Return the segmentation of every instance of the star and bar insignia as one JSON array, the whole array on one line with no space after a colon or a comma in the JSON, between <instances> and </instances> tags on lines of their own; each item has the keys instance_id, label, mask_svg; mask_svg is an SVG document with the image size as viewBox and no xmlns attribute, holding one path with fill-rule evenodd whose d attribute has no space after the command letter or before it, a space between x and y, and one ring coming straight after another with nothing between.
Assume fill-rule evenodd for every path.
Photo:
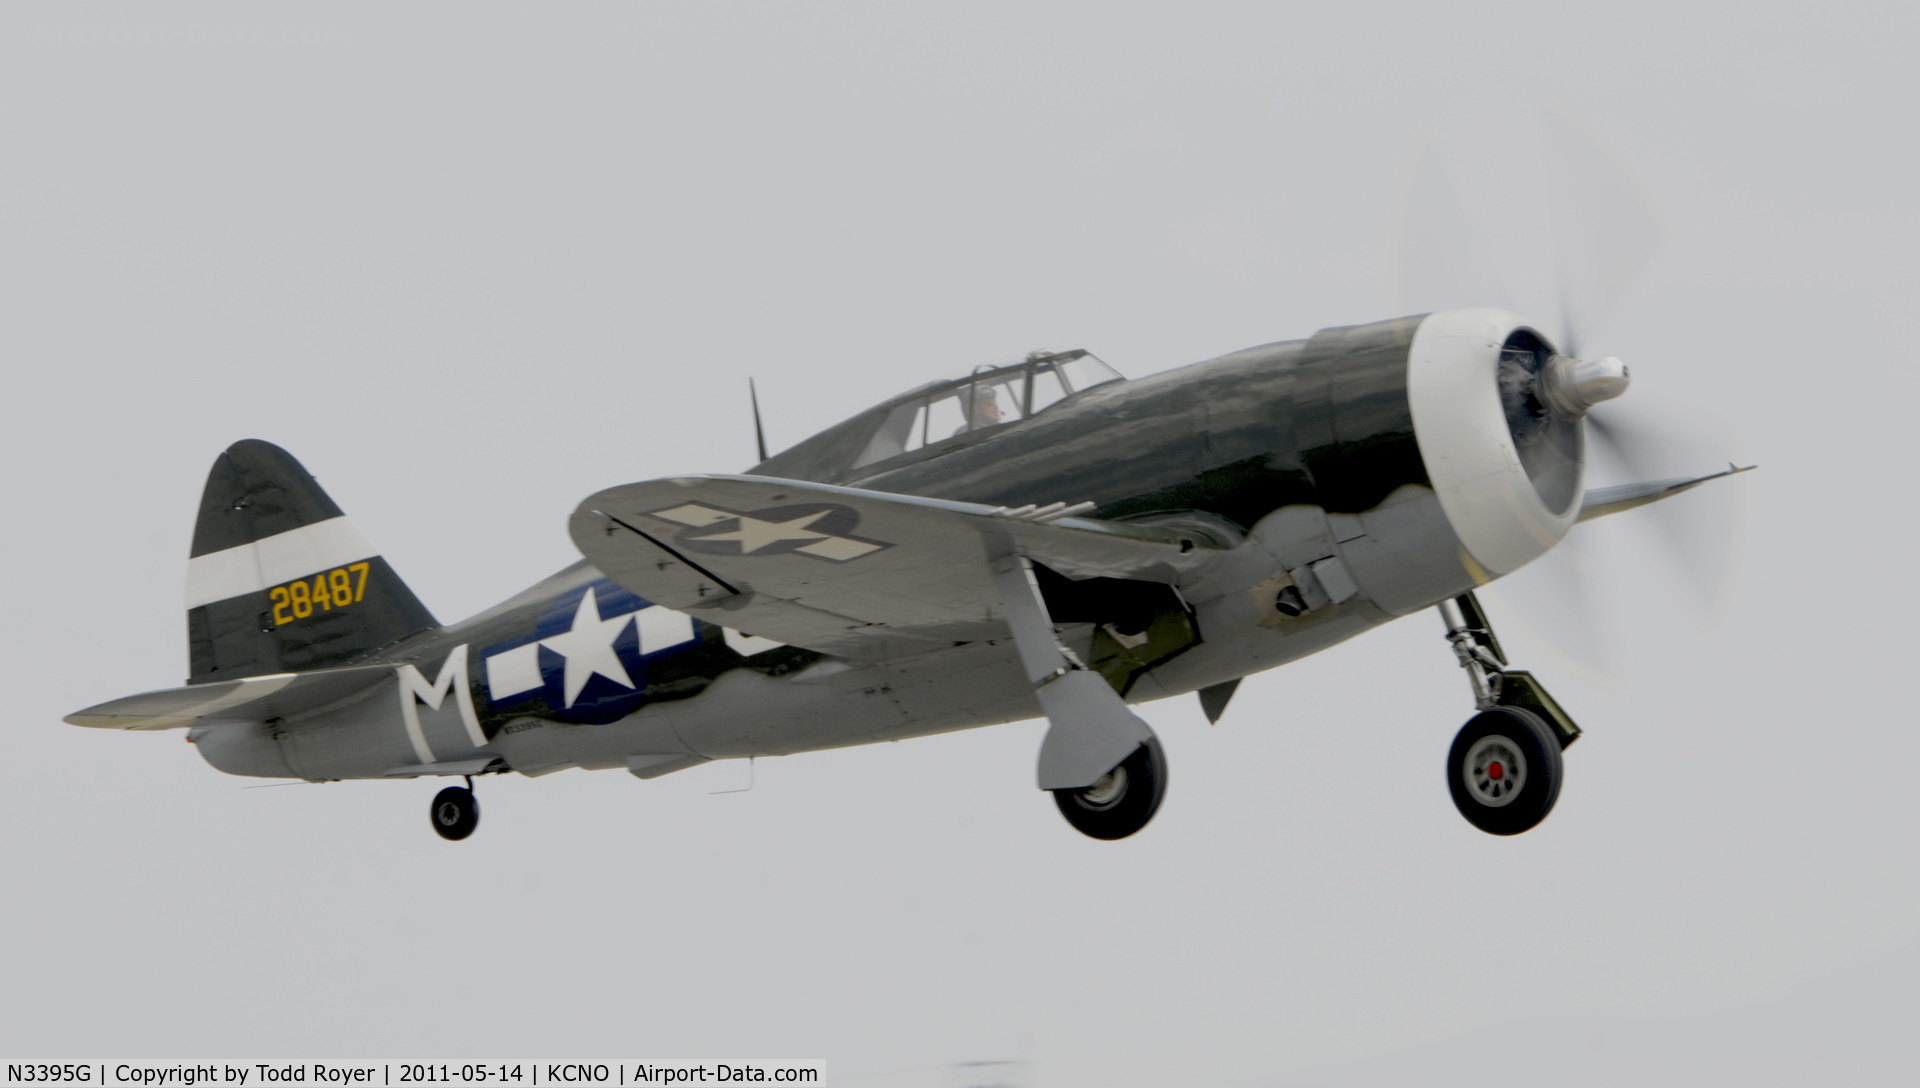
<instances>
[{"instance_id":1,"label":"star and bar insignia","mask_svg":"<svg viewBox=\"0 0 1920 1088\"><path fill-rule=\"evenodd\" d=\"M683 526L674 537L676 544L691 551L726 556L759 556L795 552L834 562L847 562L886 548L890 544L851 535L861 519L858 512L850 507L832 504L803 504L770 508L743 513L690 502L680 506L653 512L650 516Z\"/></svg>"}]
</instances>

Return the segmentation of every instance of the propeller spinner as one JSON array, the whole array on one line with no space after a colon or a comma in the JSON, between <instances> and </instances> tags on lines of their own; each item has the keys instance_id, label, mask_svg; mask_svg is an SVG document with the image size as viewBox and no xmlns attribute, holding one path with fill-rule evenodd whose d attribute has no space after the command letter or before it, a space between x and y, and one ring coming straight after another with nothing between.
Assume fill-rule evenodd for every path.
<instances>
[{"instance_id":1,"label":"propeller spinner","mask_svg":"<svg viewBox=\"0 0 1920 1088\"><path fill-rule=\"evenodd\" d=\"M1587 360L1554 353L1541 369L1536 384L1538 397L1549 409L1568 420L1582 419L1592 407L1623 395L1630 385L1630 373L1625 364L1616 357L1608 356Z\"/></svg>"}]
</instances>

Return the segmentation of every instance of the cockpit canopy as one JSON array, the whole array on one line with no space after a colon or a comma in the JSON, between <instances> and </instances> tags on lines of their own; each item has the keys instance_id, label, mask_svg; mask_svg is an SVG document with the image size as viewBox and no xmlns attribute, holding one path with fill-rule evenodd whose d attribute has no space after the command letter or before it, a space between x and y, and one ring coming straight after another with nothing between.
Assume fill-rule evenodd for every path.
<instances>
[{"instance_id":1,"label":"cockpit canopy","mask_svg":"<svg viewBox=\"0 0 1920 1088\"><path fill-rule=\"evenodd\" d=\"M1088 389L1124 379L1113 369L1083 348L1059 352L1034 352L1016 363L981 367L964 377L929 384L856 416L768 460L755 471L765 474L833 483L892 459L962 441L968 436L1030 418Z\"/></svg>"},{"instance_id":2,"label":"cockpit canopy","mask_svg":"<svg viewBox=\"0 0 1920 1088\"><path fill-rule=\"evenodd\" d=\"M1082 349L1056 353L1035 352L1016 365L980 367L966 377L919 390L895 402L851 468L859 468L971 433L1025 419L1086 388L1122 379L1109 365Z\"/></svg>"}]
</instances>

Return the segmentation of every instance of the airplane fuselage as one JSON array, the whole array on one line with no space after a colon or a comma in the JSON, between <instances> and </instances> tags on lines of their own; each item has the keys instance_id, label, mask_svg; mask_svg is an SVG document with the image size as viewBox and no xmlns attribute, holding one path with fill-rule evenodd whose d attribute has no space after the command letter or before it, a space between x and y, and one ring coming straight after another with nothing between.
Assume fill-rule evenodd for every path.
<instances>
[{"instance_id":1,"label":"airplane fuselage","mask_svg":"<svg viewBox=\"0 0 1920 1088\"><path fill-rule=\"evenodd\" d=\"M1110 675L1130 703L1183 694L1286 663L1463 592L1486 578L1448 522L1425 464L1408 392L1408 351L1419 318L1324 331L1311 339L1257 347L1148 378L1096 387L1033 417L854 470L844 449L870 429L859 416L755 467L752 474L996 505L1093 501L1096 519L1145 522L1191 536L1196 556L1174 584L1186 616L1170 618L1164 655ZM722 608L675 612L641 600L583 560L485 613L334 665L392 665L394 681L292 720L196 727L191 735L210 764L232 773L322 780L387 776L409 767L487 766L535 775L571 767L628 769L647 778L711 759L780 755L925 735L1034 717L1040 712L1010 639L989 639L861 658L829 656L732 629ZM1064 642L1089 660L1150 637L1100 614L1056 614Z\"/></svg>"}]
</instances>

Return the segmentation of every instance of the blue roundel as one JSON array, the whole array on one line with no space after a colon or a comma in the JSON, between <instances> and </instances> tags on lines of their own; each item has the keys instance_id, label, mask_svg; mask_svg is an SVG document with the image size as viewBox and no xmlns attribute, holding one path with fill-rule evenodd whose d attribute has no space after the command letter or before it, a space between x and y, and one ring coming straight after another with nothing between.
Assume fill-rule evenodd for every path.
<instances>
[{"instance_id":1,"label":"blue roundel","mask_svg":"<svg viewBox=\"0 0 1920 1088\"><path fill-rule=\"evenodd\" d=\"M697 622L685 614L655 606L604 577L556 599L541 616L532 634L488 647L483 652L486 693L495 711L519 711L570 723L601 724L628 716L648 701L646 693L648 660L696 648L700 641Z\"/></svg>"}]
</instances>

